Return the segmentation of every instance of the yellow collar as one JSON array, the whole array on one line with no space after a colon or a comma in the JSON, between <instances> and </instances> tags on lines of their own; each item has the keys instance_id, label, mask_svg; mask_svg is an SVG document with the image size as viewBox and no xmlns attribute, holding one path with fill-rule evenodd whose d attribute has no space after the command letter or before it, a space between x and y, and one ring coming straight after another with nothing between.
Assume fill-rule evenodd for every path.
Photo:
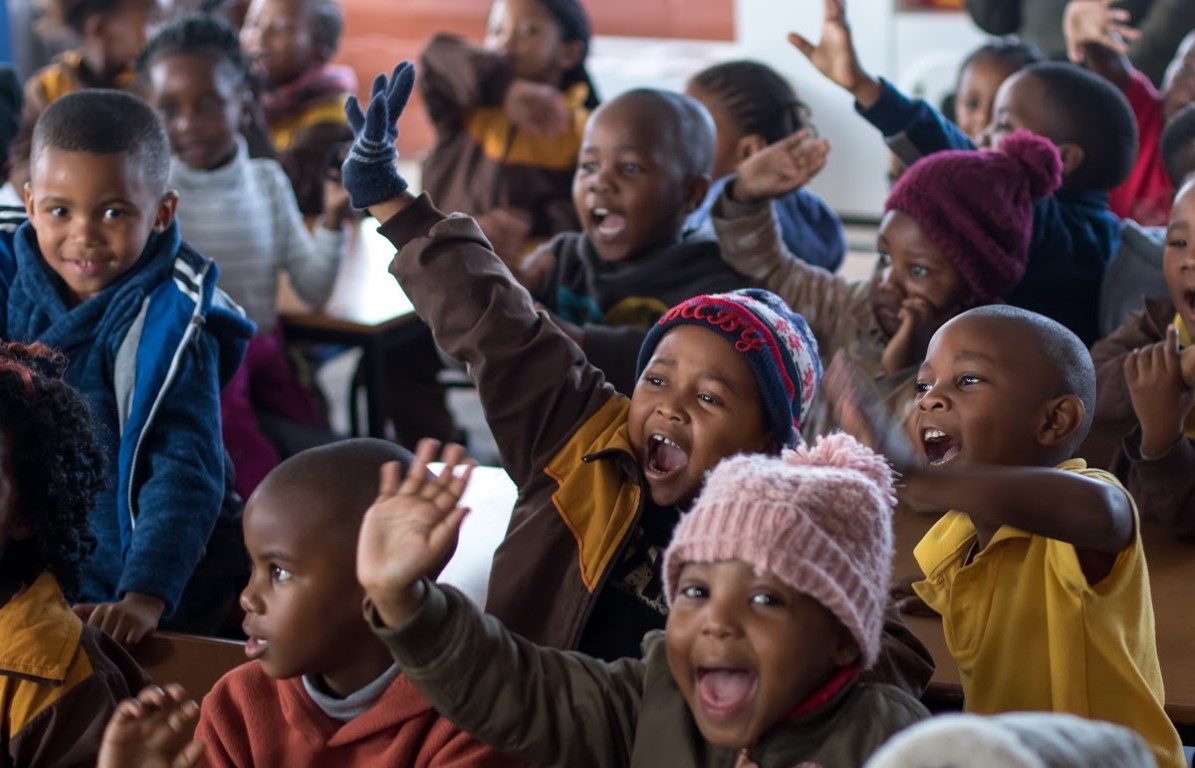
<instances>
[{"instance_id":1,"label":"yellow collar","mask_svg":"<svg viewBox=\"0 0 1195 768\"><path fill-rule=\"evenodd\" d=\"M82 623L67 603L55 578L50 573L43 573L34 583L15 597L0 609L0 674L32 679L53 684L62 684L77 651L82 631Z\"/></svg>"}]
</instances>

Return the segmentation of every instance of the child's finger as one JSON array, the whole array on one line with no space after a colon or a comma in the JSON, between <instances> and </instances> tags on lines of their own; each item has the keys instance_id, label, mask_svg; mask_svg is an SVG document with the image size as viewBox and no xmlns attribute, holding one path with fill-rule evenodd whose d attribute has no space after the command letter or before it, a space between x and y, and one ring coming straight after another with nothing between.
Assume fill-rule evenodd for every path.
<instances>
[{"instance_id":1,"label":"child's finger","mask_svg":"<svg viewBox=\"0 0 1195 768\"><path fill-rule=\"evenodd\" d=\"M807 39L803 36L795 32L790 32L787 36L788 42L805 56L811 58L815 50L815 46Z\"/></svg>"},{"instance_id":2,"label":"child's finger","mask_svg":"<svg viewBox=\"0 0 1195 768\"><path fill-rule=\"evenodd\" d=\"M827 21L844 22L846 10L844 0L825 0L825 17Z\"/></svg>"},{"instance_id":3,"label":"child's finger","mask_svg":"<svg viewBox=\"0 0 1195 768\"><path fill-rule=\"evenodd\" d=\"M189 742L173 763L171 768L193 768L198 765L204 753L205 747L204 743L196 740Z\"/></svg>"},{"instance_id":4,"label":"child's finger","mask_svg":"<svg viewBox=\"0 0 1195 768\"><path fill-rule=\"evenodd\" d=\"M348 121L354 135L360 135L363 125L364 127L365 118L360 107L359 101L355 95L350 95L346 101L344 109Z\"/></svg>"},{"instance_id":5,"label":"child's finger","mask_svg":"<svg viewBox=\"0 0 1195 768\"><path fill-rule=\"evenodd\" d=\"M447 484L444 491L451 499L451 505L455 506L463 495L467 487L476 464L472 459L468 459L464 464L460 472L455 471L447 479Z\"/></svg>"},{"instance_id":6,"label":"child's finger","mask_svg":"<svg viewBox=\"0 0 1195 768\"><path fill-rule=\"evenodd\" d=\"M423 438L417 445L415 454L404 480L397 492L405 494L418 494L427 483L428 470L427 466L435 457L440 447L439 441L429 438Z\"/></svg>"}]
</instances>

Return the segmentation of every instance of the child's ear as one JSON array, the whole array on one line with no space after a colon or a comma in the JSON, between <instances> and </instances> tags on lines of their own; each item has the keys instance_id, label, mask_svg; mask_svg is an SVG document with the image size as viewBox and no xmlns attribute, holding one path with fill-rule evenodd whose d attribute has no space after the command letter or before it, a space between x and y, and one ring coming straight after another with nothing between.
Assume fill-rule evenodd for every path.
<instances>
[{"instance_id":1,"label":"child's ear","mask_svg":"<svg viewBox=\"0 0 1195 768\"><path fill-rule=\"evenodd\" d=\"M763 149L767 146L767 142L761 134L753 133L740 138L735 148L734 153L735 162L736 166L740 163Z\"/></svg>"},{"instance_id":2,"label":"child's ear","mask_svg":"<svg viewBox=\"0 0 1195 768\"><path fill-rule=\"evenodd\" d=\"M22 191L27 217L31 219L34 217L34 211L33 190L30 182L26 181L23 186Z\"/></svg>"},{"instance_id":3,"label":"child's ear","mask_svg":"<svg viewBox=\"0 0 1195 768\"><path fill-rule=\"evenodd\" d=\"M178 193L173 190L168 190L163 196L159 202L154 222L154 231L160 233L166 230L174 220L179 199Z\"/></svg>"},{"instance_id":4,"label":"child's ear","mask_svg":"<svg viewBox=\"0 0 1195 768\"><path fill-rule=\"evenodd\" d=\"M843 667L857 663L860 659L862 654L853 636L844 626L838 626L836 634L836 641L832 651L832 660L837 667Z\"/></svg>"},{"instance_id":5,"label":"child's ear","mask_svg":"<svg viewBox=\"0 0 1195 768\"><path fill-rule=\"evenodd\" d=\"M1086 409L1081 399L1075 395L1067 394L1054 399L1047 404L1045 417L1038 436L1038 442L1045 447L1055 447L1066 444L1082 426L1086 413Z\"/></svg>"},{"instance_id":6,"label":"child's ear","mask_svg":"<svg viewBox=\"0 0 1195 768\"><path fill-rule=\"evenodd\" d=\"M699 176L692 176L685 183L685 198L683 207L685 214L691 214L701 206L705 199L712 182L711 178L707 173Z\"/></svg>"},{"instance_id":7,"label":"child's ear","mask_svg":"<svg viewBox=\"0 0 1195 768\"><path fill-rule=\"evenodd\" d=\"M1063 169L1063 177L1070 176L1082 163L1085 157L1085 152L1079 145L1072 143L1066 143L1057 145L1061 157Z\"/></svg>"}]
</instances>

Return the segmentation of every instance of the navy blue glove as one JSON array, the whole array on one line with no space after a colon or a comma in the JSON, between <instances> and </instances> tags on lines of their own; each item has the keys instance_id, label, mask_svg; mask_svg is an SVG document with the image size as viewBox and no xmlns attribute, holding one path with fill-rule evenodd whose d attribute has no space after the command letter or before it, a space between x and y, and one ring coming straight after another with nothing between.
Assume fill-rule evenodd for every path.
<instances>
[{"instance_id":1,"label":"navy blue glove","mask_svg":"<svg viewBox=\"0 0 1195 768\"><path fill-rule=\"evenodd\" d=\"M396 66L388 81L384 73L378 75L373 82L368 110L363 115L357 97L350 96L345 105L345 113L354 134L354 141L341 168L341 179L354 208L361 209L398 196L407 189L408 185L395 168L397 153L395 146L398 136L397 120L405 107L413 89L415 78L415 67L409 62L402 62Z\"/></svg>"}]
</instances>

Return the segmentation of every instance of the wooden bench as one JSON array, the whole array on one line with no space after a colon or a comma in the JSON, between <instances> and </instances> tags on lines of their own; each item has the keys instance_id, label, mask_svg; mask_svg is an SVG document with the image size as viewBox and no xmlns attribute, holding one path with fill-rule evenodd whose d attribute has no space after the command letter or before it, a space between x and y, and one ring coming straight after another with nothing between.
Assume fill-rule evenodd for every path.
<instances>
[{"instance_id":1,"label":"wooden bench","mask_svg":"<svg viewBox=\"0 0 1195 768\"><path fill-rule=\"evenodd\" d=\"M154 682L162 685L173 682L181 684L191 696L198 700L202 698L226 672L245 662L244 644L236 641L165 632L156 632L147 636L133 651L132 655Z\"/></svg>"}]
</instances>

